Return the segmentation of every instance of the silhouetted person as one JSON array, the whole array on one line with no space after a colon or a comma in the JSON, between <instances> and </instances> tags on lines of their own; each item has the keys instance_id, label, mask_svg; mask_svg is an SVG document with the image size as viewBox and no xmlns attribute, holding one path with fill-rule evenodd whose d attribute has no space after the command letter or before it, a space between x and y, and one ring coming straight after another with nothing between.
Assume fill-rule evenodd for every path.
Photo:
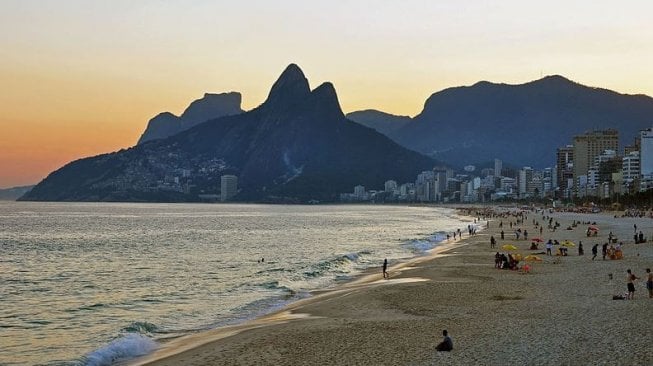
<instances>
[{"instance_id":1,"label":"silhouetted person","mask_svg":"<svg viewBox=\"0 0 653 366\"><path fill-rule=\"evenodd\" d=\"M436 350L439 351L451 351L453 348L453 342L451 338L448 334L447 330L443 330L443 334L444 338L442 342L437 345Z\"/></svg>"},{"instance_id":2,"label":"silhouetted person","mask_svg":"<svg viewBox=\"0 0 653 366\"><path fill-rule=\"evenodd\" d=\"M582 243L579 240L578 255L580 256L584 255L584 251Z\"/></svg>"},{"instance_id":3,"label":"silhouetted person","mask_svg":"<svg viewBox=\"0 0 653 366\"><path fill-rule=\"evenodd\" d=\"M490 240L491 248L495 248L496 244L496 240L495 240L494 236L491 236Z\"/></svg>"},{"instance_id":4,"label":"silhouetted person","mask_svg":"<svg viewBox=\"0 0 653 366\"><path fill-rule=\"evenodd\" d=\"M504 240L504 232L502 229L500 234L501 236L501 240Z\"/></svg>"},{"instance_id":5,"label":"silhouetted person","mask_svg":"<svg viewBox=\"0 0 653 366\"><path fill-rule=\"evenodd\" d=\"M596 257L598 253L598 245L600 244L595 244L592 248L592 253L593 255L592 259L593 261Z\"/></svg>"},{"instance_id":6,"label":"silhouetted person","mask_svg":"<svg viewBox=\"0 0 653 366\"><path fill-rule=\"evenodd\" d=\"M383 277L385 278L389 278L389 273L388 275L387 269L388 263L387 259L388 258L384 259L383 267L382 269L383 273Z\"/></svg>"}]
</instances>

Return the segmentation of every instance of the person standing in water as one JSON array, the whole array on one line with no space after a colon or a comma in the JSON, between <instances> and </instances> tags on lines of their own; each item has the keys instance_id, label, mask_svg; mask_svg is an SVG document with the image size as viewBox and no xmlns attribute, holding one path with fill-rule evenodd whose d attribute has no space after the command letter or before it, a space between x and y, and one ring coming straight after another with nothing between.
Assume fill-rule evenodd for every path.
<instances>
[{"instance_id":1,"label":"person standing in water","mask_svg":"<svg viewBox=\"0 0 653 366\"><path fill-rule=\"evenodd\" d=\"M388 275L387 269L388 263L387 259L388 258L384 259L383 268L382 267L383 277L385 278L389 278L389 273Z\"/></svg>"}]
</instances>

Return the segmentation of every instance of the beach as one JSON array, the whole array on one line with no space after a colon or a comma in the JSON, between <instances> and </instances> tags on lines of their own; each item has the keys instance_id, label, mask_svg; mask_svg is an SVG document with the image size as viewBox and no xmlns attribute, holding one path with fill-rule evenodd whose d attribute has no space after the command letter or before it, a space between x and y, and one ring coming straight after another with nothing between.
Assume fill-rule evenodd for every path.
<instances>
[{"instance_id":1,"label":"beach","mask_svg":"<svg viewBox=\"0 0 653 366\"><path fill-rule=\"evenodd\" d=\"M489 227L470 237L466 232L462 240L445 242L428 256L390 268L390 280L384 280L380 271L331 291L317 292L311 297L294 303L280 311L236 326L224 327L170 341L150 355L131 361L130 365L438 365L502 365L506 364L569 365L593 364L618 365L647 365L653 363L650 334L653 302L644 286L647 268L653 267L653 221L649 218L615 218L613 212L594 214L568 213L545 213L561 224L555 232L548 229L541 213L527 212L523 223L516 226L531 233L528 240L517 240L508 223L516 218L489 219ZM535 251L528 250L531 238L539 235L531 220L544 224L542 239L569 240L576 244L565 257L538 255L544 261L532 263L530 273L494 268L494 255L504 244L514 244L522 255L544 252L544 242ZM591 245L607 243L609 231L623 243L624 258L620 260L602 260L600 244L597 259L592 261ZM626 293L626 269L639 277L634 300L613 300L613 295ZM452 352L437 353L434 348L442 339L442 329L447 329L455 344ZM596 223L599 231L596 237L586 237L587 224L580 224L570 230L573 221ZM634 244L632 234L635 223L649 240L643 244ZM505 240L500 239L499 221L503 221ZM490 248L490 235L497 239L497 249ZM583 244L585 254L579 257L577 244Z\"/></svg>"}]
</instances>

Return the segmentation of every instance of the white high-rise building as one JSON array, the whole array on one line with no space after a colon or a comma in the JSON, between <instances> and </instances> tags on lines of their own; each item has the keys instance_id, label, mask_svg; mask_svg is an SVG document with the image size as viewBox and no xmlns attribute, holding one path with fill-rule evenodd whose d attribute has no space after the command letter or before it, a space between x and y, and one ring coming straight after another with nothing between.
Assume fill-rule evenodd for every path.
<instances>
[{"instance_id":1,"label":"white high-rise building","mask_svg":"<svg viewBox=\"0 0 653 366\"><path fill-rule=\"evenodd\" d=\"M501 177L502 175L502 160L498 159L494 159L494 176L497 177Z\"/></svg>"},{"instance_id":2,"label":"white high-rise building","mask_svg":"<svg viewBox=\"0 0 653 366\"><path fill-rule=\"evenodd\" d=\"M643 179L649 179L653 178L653 128L648 128L650 129L640 131L640 173Z\"/></svg>"},{"instance_id":3,"label":"white high-rise building","mask_svg":"<svg viewBox=\"0 0 653 366\"><path fill-rule=\"evenodd\" d=\"M387 192L395 192L393 191L397 190L397 182L393 180L389 180L385 182L384 187L384 191Z\"/></svg>"},{"instance_id":4,"label":"white high-rise building","mask_svg":"<svg viewBox=\"0 0 653 366\"><path fill-rule=\"evenodd\" d=\"M233 175L223 175L221 178L221 201L226 201L230 199L237 194L237 184L238 178Z\"/></svg>"}]
</instances>

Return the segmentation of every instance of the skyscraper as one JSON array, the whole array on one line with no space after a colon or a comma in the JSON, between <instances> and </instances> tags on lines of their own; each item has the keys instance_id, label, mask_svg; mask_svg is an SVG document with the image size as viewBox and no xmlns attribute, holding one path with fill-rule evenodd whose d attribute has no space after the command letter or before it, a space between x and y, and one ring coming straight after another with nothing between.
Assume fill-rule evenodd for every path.
<instances>
[{"instance_id":1,"label":"skyscraper","mask_svg":"<svg viewBox=\"0 0 653 366\"><path fill-rule=\"evenodd\" d=\"M494 159L494 176L497 177L501 177L502 175L502 160L498 159Z\"/></svg>"},{"instance_id":2,"label":"skyscraper","mask_svg":"<svg viewBox=\"0 0 653 366\"><path fill-rule=\"evenodd\" d=\"M556 177L557 179L556 184L559 190L558 198L569 198L569 194L570 190L573 186L573 171L574 149L573 145L569 145L557 149L556 160Z\"/></svg>"},{"instance_id":3,"label":"skyscraper","mask_svg":"<svg viewBox=\"0 0 653 366\"><path fill-rule=\"evenodd\" d=\"M237 184L238 178L233 175L223 175L221 178L221 201L226 201L230 199L237 194Z\"/></svg>"},{"instance_id":4,"label":"skyscraper","mask_svg":"<svg viewBox=\"0 0 653 366\"><path fill-rule=\"evenodd\" d=\"M573 166L574 188L578 186L580 176L587 176L589 169L594 162L595 157L599 155L606 150L611 150L618 151L618 131L613 129L599 130L586 133L582 135L575 136L573 140Z\"/></svg>"},{"instance_id":5,"label":"skyscraper","mask_svg":"<svg viewBox=\"0 0 653 366\"><path fill-rule=\"evenodd\" d=\"M653 127L645 130L640 131L640 166L641 188L643 191L653 187Z\"/></svg>"}]
</instances>

